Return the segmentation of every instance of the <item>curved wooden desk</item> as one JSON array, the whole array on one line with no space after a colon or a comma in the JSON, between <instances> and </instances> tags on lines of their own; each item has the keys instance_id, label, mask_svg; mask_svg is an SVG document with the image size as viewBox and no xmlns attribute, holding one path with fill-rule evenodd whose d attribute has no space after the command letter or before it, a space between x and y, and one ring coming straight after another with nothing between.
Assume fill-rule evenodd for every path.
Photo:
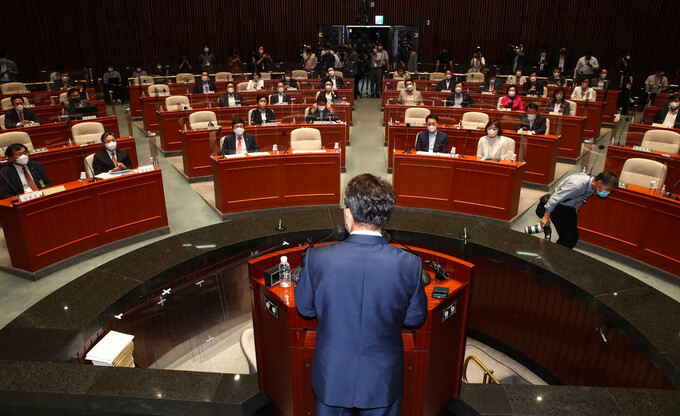
<instances>
[{"instance_id":1,"label":"curved wooden desk","mask_svg":"<svg viewBox=\"0 0 680 416\"><path fill-rule=\"evenodd\" d=\"M619 177L623 167L627 159L636 158L640 158L652 160L663 164L667 166L667 172L665 183L668 190L680 179L680 154L671 154L655 151L651 152L633 149L631 146L620 146L610 145L607 149L607 153L604 170L608 170ZM660 188L665 184L659 184ZM680 191L679 188L674 191Z\"/></svg>"}]
</instances>

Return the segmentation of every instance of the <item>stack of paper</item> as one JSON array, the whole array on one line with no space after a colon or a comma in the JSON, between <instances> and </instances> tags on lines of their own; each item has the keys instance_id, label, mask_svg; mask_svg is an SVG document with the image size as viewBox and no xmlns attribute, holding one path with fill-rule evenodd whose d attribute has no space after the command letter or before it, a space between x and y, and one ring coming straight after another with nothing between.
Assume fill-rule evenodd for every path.
<instances>
[{"instance_id":1,"label":"stack of paper","mask_svg":"<svg viewBox=\"0 0 680 416\"><path fill-rule=\"evenodd\" d=\"M134 345L132 341L135 336L113 331L111 331L98 342L86 355L86 359L92 361L94 365L99 366L134 367L134 362L133 355Z\"/></svg>"}]
</instances>

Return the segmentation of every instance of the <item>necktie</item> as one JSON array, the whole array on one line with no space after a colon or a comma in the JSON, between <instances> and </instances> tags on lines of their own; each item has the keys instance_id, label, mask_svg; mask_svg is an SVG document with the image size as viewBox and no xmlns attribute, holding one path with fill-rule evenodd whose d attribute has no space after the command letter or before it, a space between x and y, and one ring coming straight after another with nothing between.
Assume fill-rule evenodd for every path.
<instances>
[{"instance_id":1,"label":"necktie","mask_svg":"<svg viewBox=\"0 0 680 416\"><path fill-rule=\"evenodd\" d=\"M239 136L237 142L237 153L240 154L243 152L242 136Z\"/></svg>"},{"instance_id":2,"label":"necktie","mask_svg":"<svg viewBox=\"0 0 680 416\"><path fill-rule=\"evenodd\" d=\"M24 121L24 116L23 111L17 111L17 113L19 117L19 121L22 122Z\"/></svg>"},{"instance_id":3,"label":"necktie","mask_svg":"<svg viewBox=\"0 0 680 416\"><path fill-rule=\"evenodd\" d=\"M38 191L39 189L36 184L34 180L30 174L26 166L22 167L24 174L26 180L30 187L33 191Z\"/></svg>"},{"instance_id":4,"label":"necktie","mask_svg":"<svg viewBox=\"0 0 680 416\"><path fill-rule=\"evenodd\" d=\"M118 163L116 157L115 152L111 152L111 157L114 164L114 167L117 167Z\"/></svg>"}]
</instances>

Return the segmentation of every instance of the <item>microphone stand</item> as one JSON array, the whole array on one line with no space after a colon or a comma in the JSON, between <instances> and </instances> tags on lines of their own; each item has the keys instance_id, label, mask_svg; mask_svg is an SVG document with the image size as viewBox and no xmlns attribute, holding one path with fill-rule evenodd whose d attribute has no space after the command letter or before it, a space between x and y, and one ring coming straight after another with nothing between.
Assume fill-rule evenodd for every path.
<instances>
[{"instance_id":1,"label":"microphone stand","mask_svg":"<svg viewBox=\"0 0 680 416\"><path fill-rule=\"evenodd\" d=\"M592 171L593 173L594 166L597 161L598 157L599 159L600 152L598 152L589 172L589 175L593 176L592 175ZM604 149L605 146L601 144L599 145L598 146L599 151L600 150Z\"/></svg>"},{"instance_id":2,"label":"microphone stand","mask_svg":"<svg viewBox=\"0 0 680 416\"><path fill-rule=\"evenodd\" d=\"M407 128L405 142L405 148L404 153L406 154L410 154L412 153L408 145L408 140L410 128L410 123L406 123Z\"/></svg>"},{"instance_id":3,"label":"microphone stand","mask_svg":"<svg viewBox=\"0 0 680 416\"><path fill-rule=\"evenodd\" d=\"M463 160L465 158L464 154L466 147L468 139L471 133L471 129L467 129L467 132L466 137L464 142L464 146L461 152L460 156Z\"/></svg>"},{"instance_id":4,"label":"microphone stand","mask_svg":"<svg viewBox=\"0 0 680 416\"><path fill-rule=\"evenodd\" d=\"M678 179L674 185L670 188L669 192L664 195L663 193L661 196L667 198L674 200L678 200L679 199L677 195L673 195L672 192L680 183L680 179Z\"/></svg>"}]
</instances>

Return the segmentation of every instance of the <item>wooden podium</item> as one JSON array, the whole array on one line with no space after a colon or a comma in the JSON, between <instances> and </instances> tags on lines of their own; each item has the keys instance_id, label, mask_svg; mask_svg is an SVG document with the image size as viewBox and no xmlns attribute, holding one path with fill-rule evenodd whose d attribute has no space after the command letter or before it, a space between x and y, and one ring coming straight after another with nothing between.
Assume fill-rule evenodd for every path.
<instances>
[{"instance_id":1,"label":"wooden podium","mask_svg":"<svg viewBox=\"0 0 680 416\"><path fill-rule=\"evenodd\" d=\"M411 247L420 254L423 261L430 260L440 263L452 277L448 281L437 281L431 272L432 282L425 289L428 299L428 317L420 328L403 330L405 378L402 414L412 416L436 415L443 411L451 400L459 398L465 342L468 297L473 264L429 250ZM294 288L266 287L263 276L265 270L278 264L281 255L286 255L293 268L301 264L301 254L306 247L297 247L258 257L249 261L249 273L251 277L253 316L260 390L268 395L272 401L272 415L315 415L316 400L311 387L311 370L316 334L316 321L300 316L295 308ZM447 299L434 299L431 294L435 285L450 288ZM429 266L422 264L425 269L430 270Z\"/></svg>"}]
</instances>

